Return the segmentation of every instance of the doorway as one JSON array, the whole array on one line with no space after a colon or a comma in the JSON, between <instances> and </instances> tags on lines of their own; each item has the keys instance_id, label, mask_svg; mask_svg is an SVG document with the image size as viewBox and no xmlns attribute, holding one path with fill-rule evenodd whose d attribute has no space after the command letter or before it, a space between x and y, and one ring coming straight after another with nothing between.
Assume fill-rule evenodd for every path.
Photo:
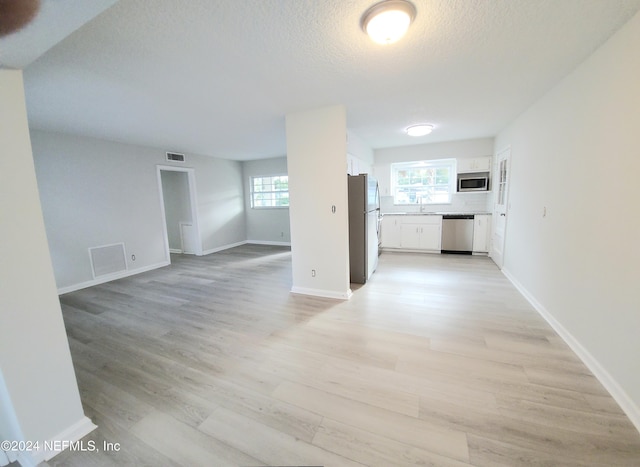
<instances>
[{"instance_id":1,"label":"doorway","mask_svg":"<svg viewBox=\"0 0 640 467\"><path fill-rule=\"evenodd\" d=\"M494 178L495 196L493 214L493 230L492 243L490 256L499 268L502 269L504 262L504 248L506 236L507 221L509 206L508 199L509 191L510 169L510 148L506 148L497 154L496 161L496 171Z\"/></svg>"},{"instance_id":2,"label":"doorway","mask_svg":"<svg viewBox=\"0 0 640 467\"><path fill-rule=\"evenodd\" d=\"M169 166L158 166L157 172L162 211L166 259L170 262L170 253L202 255L202 247L199 228L196 197L194 169Z\"/></svg>"}]
</instances>

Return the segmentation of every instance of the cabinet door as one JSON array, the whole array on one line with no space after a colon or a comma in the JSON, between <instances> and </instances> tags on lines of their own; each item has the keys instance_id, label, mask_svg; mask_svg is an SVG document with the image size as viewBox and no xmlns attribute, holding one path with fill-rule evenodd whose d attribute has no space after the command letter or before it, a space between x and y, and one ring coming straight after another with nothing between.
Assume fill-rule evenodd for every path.
<instances>
[{"instance_id":1,"label":"cabinet door","mask_svg":"<svg viewBox=\"0 0 640 467\"><path fill-rule=\"evenodd\" d=\"M397 216L384 216L382 220L381 230L382 236L381 234L382 248L401 248L400 227L400 218Z\"/></svg>"},{"instance_id":2,"label":"cabinet door","mask_svg":"<svg viewBox=\"0 0 640 467\"><path fill-rule=\"evenodd\" d=\"M488 157L484 157L465 159L457 159L457 173L484 172L491 172L491 157L487 156Z\"/></svg>"},{"instance_id":3,"label":"cabinet door","mask_svg":"<svg viewBox=\"0 0 640 467\"><path fill-rule=\"evenodd\" d=\"M428 224L420 226L420 249L428 250L437 251L441 250L441 225L435 224Z\"/></svg>"},{"instance_id":4,"label":"cabinet door","mask_svg":"<svg viewBox=\"0 0 640 467\"><path fill-rule=\"evenodd\" d=\"M457 173L473 172L474 170L474 159L458 159L457 162Z\"/></svg>"},{"instance_id":5,"label":"cabinet door","mask_svg":"<svg viewBox=\"0 0 640 467\"><path fill-rule=\"evenodd\" d=\"M484 253L488 252L488 247L490 227L491 221L490 223L491 216L487 215L474 215L474 225L473 246L472 248L473 252L477 252Z\"/></svg>"},{"instance_id":6,"label":"cabinet door","mask_svg":"<svg viewBox=\"0 0 640 467\"><path fill-rule=\"evenodd\" d=\"M476 165L475 170L479 172L490 172L491 170L491 157L483 157L475 159L475 161Z\"/></svg>"},{"instance_id":7,"label":"cabinet door","mask_svg":"<svg viewBox=\"0 0 640 467\"><path fill-rule=\"evenodd\" d=\"M408 249L421 249L420 230L422 226L418 224L413 224L403 223L400 227L400 233L401 247Z\"/></svg>"}]
</instances>

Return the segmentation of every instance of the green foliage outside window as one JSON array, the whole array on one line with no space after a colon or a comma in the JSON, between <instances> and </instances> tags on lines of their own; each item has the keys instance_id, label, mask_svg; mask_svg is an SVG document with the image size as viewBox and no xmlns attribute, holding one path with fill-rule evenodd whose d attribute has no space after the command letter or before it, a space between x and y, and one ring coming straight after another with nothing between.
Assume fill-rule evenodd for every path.
<instances>
[{"instance_id":1,"label":"green foliage outside window","mask_svg":"<svg viewBox=\"0 0 640 467\"><path fill-rule=\"evenodd\" d=\"M433 204L450 203L453 190L452 182L455 176L454 160L437 160L433 161L419 161L392 165L392 176L394 204Z\"/></svg>"},{"instance_id":2,"label":"green foliage outside window","mask_svg":"<svg viewBox=\"0 0 640 467\"><path fill-rule=\"evenodd\" d=\"M251 184L252 207L257 208L289 207L288 175L277 175L279 176L256 177L252 177Z\"/></svg>"}]
</instances>

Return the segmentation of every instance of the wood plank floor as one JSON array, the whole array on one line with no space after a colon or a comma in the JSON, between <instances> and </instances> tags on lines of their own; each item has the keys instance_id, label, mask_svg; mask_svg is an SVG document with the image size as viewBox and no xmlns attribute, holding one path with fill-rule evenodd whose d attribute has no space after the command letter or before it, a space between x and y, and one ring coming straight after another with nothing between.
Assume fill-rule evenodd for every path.
<instances>
[{"instance_id":1,"label":"wood plank floor","mask_svg":"<svg viewBox=\"0 0 640 467\"><path fill-rule=\"evenodd\" d=\"M640 435L596 379L486 257L384 253L373 279L345 302L291 294L291 256L287 248L247 245L204 257L174 255L169 267L61 296L64 317L85 413L100 427L84 440L119 443L120 452L63 452L47 463L51 466L149 465L154 466L364 465L503 466L537 465L587 466L640 465Z\"/></svg>"}]
</instances>

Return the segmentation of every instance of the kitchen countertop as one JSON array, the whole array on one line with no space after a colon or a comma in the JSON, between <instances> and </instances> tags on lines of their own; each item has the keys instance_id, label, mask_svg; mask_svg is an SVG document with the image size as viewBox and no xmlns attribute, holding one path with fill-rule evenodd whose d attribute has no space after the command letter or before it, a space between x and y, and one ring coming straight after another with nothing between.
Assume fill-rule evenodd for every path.
<instances>
[{"instance_id":1,"label":"kitchen countertop","mask_svg":"<svg viewBox=\"0 0 640 467\"><path fill-rule=\"evenodd\" d=\"M388 212L386 213L382 213L382 216L413 216L436 215L490 215L493 213L487 212L421 212Z\"/></svg>"}]
</instances>

